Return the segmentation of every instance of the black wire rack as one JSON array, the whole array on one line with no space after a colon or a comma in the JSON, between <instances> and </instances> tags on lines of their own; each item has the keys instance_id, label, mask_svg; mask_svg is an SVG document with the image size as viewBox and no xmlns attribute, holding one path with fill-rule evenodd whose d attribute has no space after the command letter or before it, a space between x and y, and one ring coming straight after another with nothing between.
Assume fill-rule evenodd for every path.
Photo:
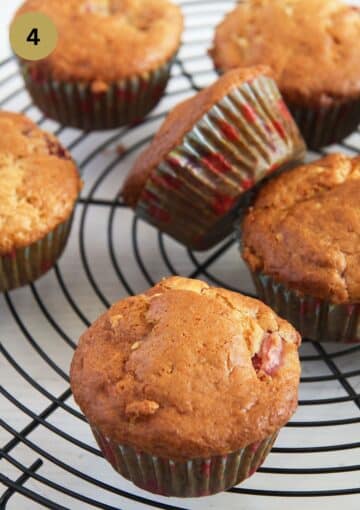
<instances>
[{"instance_id":1,"label":"black wire rack","mask_svg":"<svg viewBox=\"0 0 360 510\"><path fill-rule=\"evenodd\" d=\"M360 508L360 345L338 345L305 341L301 351L303 372L298 413L284 429L264 466L247 482L223 494L199 500L167 499L143 492L117 475L101 456L91 436L84 417L73 402L69 385L68 366L79 335L112 301L143 290L168 273L204 278L213 284L252 294L249 276L240 259L235 238L231 237L209 252L196 253L186 249L136 218L117 195L122 180L138 152L146 145L171 106L216 78L206 51L211 43L213 28L234 2L209 0L182 0L181 4L187 18L183 45L172 71L172 77L166 94L159 106L140 125L105 133L88 134L62 127L47 119L30 103L12 56L0 65L0 108L24 112L44 128L53 131L72 152L79 164L85 183L77 208L71 236L66 252L56 267L38 282L0 297L1 381L0 454L0 509L21 510L41 508L68 510L97 508L109 510L131 510L135 508L188 509L289 509L334 508L345 503L347 510ZM360 134L359 130L340 146L328 148L354 155L360 153Z\"/></svg>"}]
</instances>

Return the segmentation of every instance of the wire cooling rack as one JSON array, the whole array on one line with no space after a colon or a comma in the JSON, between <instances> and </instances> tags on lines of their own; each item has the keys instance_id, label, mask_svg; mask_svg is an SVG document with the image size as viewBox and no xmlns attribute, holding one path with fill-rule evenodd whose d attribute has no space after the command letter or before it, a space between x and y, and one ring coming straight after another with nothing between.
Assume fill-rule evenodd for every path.
<instances>
[{"instance_id":1,"label":"wire cooling rack","mask_svg":"<svg viewBox=\"0 0 360 510\"><path fill-rule=\"evenodd\" d=\"M215 79L210 59L206 55L215 25L233 3L225 1L188 0L180 2L186 16L186 29L183 42L166 95L160 104L141 125L106 133L89 134L61 127L43 117L30 102L12 56L0 65L0 108L24 112L45 129L53 131L72 152L79 164L85 183L77 208L70 241L63 257L56 267L36 283L0 297L1 373L0 420L0 508L8 510L30 510L41 508L76 510L85 509L127 510L152 508L173 509L267 509L336 509L343 504L347 510L360 508L360 346L321 344L305 341L301 349L303 371L298 412L282 432L265 464L256 475L240 486L220 495L196 500L165 499L142 491L117 475L100 455L83 416L73 402L69 386L68 368L79 334L116 299L144 290L163 276L174 273L206 279L211 283L252 294L253 290L248 273L240 259L235 239L231 237L209 252L198 254L186 249L136 218L119 198L118 191L125 175L139 151L146 145L171 106ZM329 148L356 155L360 149L360 132L355 132L342 146Z\"/></svg>"}]
</instances>

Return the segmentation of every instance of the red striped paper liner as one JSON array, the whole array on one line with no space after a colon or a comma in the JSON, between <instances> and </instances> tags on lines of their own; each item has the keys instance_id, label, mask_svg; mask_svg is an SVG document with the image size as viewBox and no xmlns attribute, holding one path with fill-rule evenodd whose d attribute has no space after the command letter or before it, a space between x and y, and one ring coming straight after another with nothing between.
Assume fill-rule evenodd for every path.
<instances>
[{"instance_id":1,"label":"red striped paper liner","mask_svg":"<svg viewBox=\"0 0 360 510\"><path fill-rule=\"evenodd\" d=\"M294 121L284 103L275 83L271 78L260 76L233 89L207 112L184 137L181 143L167 154L156 168L151 172L136 206L136 214L192 249L200 250L208 249L231 233L237 210L248 190L276 170L282 170L300 163L305 155L305 146Z\"/></svg>"},{"instance_id":2,"label":"red striped paper liner","mask_svg":"<svg viewBox=\"0 0 360 510\"><path fill-rule=\"evenodd\" d=\"M357 129L360 123L360 99L354 100L322 107L315 108L288 103L289 108L296 121L309 149L316 150L334 143L339 143Z\"/></svg>"},{"instance_id":3,"label":"red striped paper liner","mask_svg":"<svg viewBox=\"0 0 360 510\"><path fill-rule=\"evenodd\" d=\"M208 458L197 458L186 460L179 460L155 456L145 452L141 452L131 446L121 445L104 436L96 427L92 425L92 430L99 446L104 456L116 471L139 487L150 492L166 496L183 497L198 497L211 495L225 490L238 484L256 472L263 462L270 451L279 431L261 441L252 444L226 455L213 456Z\"/></svg>"},{"instance_id":4,"label":"red striped paper liner","mask_svg":"<svg viewBox=\"0 0 360 510\"><path fill-rule=\"evenodd\" d=\"M61 255L66 245L71 228L72 218L60 224L53 230L41 239L24 248L17 249L8 254L0 255L0 292L5 292L30 283L34 281L51 269Z\"/></svg>"},{"instance_id":5,"label":"red striped paper liner","mask_svg":"<svg viewBox=\"0 0 360 510\"><path fill-rule=\"evenodd\" d=\"M360 343L360 303L346 304L335 304L328 301L305 295L298 293L282 284L275 281L272 277L259 273L252 273L252 277L258 293L258 297L268 305L279 315L289 322L298 330L302 337L317 341L323 342Z\"/></svg>"},{"instance_id":6,"label":"red striped paper liner","mask_svg":"<svg viewBox=\"0 0 360 510\"><path fill-rule=\"evenodd\" d=\"M63 125L77 128L87 131L114 129L120 126L138 123L155 107L162 97L169 79L172 62L171 60L156 70L109 84L107 90L97 92L93 91L90 83L65 82L52 79L30 64L20 61L20 66L27 89L35 105L48 117L55 120Z\"/></svg>"}]
</instances>

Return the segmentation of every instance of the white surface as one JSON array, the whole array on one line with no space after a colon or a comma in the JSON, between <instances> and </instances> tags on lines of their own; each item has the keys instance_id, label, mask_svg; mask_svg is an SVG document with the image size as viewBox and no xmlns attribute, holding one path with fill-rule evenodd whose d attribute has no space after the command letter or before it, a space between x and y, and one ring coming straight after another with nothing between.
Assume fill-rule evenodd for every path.
<instances>
[{"instance_id":1,"label":"white surface","mask_svg":"<svg viewBox=\"0 0 360 510\"><path fill-rule=\"evenodd\" d=\"M0 336L6 350L40 386L53 395L59 396L69 386L65 379L73 351L64 339L64 335L75 342L86 326L68 302L60 288L56 273L52 271L35 285L33 290L26 288L11 293L9 302L0 296ZM158 498L139 490L113 472L105 461L71 444L42 425L27 437L36 448L42 448L70 466L106 483L149 499L154 499L187 509L246 510L310 510L338 510L341 504L348 510L359 510L360 495L331 498L297 498L265 497L231 494L223 494L199 500L182 500ZM94 278L107 301L112 302L127 294L112 265L109 254L107 234L110 209L104 206L91 206L84 222L84 250ZM102 140L106 143L106 149L86 164L84 170L85 188L82 196L88 196L91 187L107 165L113 165L95 192L94 198L113 200L124 176L135 156L126 157L122 162L117 162L116 141L111 142L114 133L92 135L76 147L73 154L80 164ZM94 291L85 273L80 254L79 225L84 206L79 204L70 243L59 265L60 272L69 292L88 321L94 320L106 307ZM42 456L44 464L37 473L71 490L124 510L140 509L149 507L110 493L85 482L63 470L29 447L21 444L10 453L26 467ZM358 471L325 475L288 475L259 473L242 486L247 488L281 490L328 490L360 486L360 475ZM360 434L359 425L332 427L284 428L277 442L276 447L311 447L359 441ZM148 286L139 268L131 241L132 212L118 208L114 215L113 243L116 260L136 293ZM359 449L338 452L303 454L271 454L266 462L266 467L286 467L301 468L355 465L360 463ZM0 357L0 378L4 387L32 412L39 413L49 405L49 401L20 376L5 359ZM141 222L138 237L140 254L152 278L156 280L169 273L160 254L156 231ZM212 274L239 288L251 288L248 273L240 263L237 250L235 246L226 255L209 268ZM359 411L351 401L331 405L301 406L293 420L304 421L359 417ZM47 422L94 447L94 442L87 426L66 411L56 411ZM202 40L211 36L211 27L222 15L217 6L209 4L208 9L186 9L187 14L198 12L198 16L189 20L188 27L209 22L209 29L187 30L184 40ZM347 394L337 382L302 384L300 394L301 400L341 397ZM84 510L91 507L85 503L80 503L31 479L26 487L72 510ZM185 249L167 238L164 246L178 273L189 276L195 268ZM32 420L4 397L0 397L0 416L18 432ZM6 27L9 14L19 2L2 0L0 7L0 56L7 56ZM126 146L154 132L160 121L153 121L132 131L121 142ZM16 495L8 504L8 510L38 510L42 506ZM310 361L303 364L303 376L330 374L324 362ZM343 372L359 369L358 357L346 355L333 359ZM28 94L21 92L5 105L10 109L19 110L28 104ZM0 101L22 85L18 76L0 89ZM0 465L1 473L15 480L21 473L2 459ZM211 64L206 59L187 64L188 71L211 70ZM59 375L35 350L32 341L64 372ZM62 142L68 143L76 139L80 132L68 129L61 133ZM10 310L12 304L30 336L30 340L21 330ZM184 78L178 77L170 85L169 90L188 86ZM36 299L37 294L42 304L57 323L50 325ZM16 69L15 63L0 69L0 80ZM197 80L198 85L207 83L215 76L210 71ZM360 392L360 377L348 379L355 391ZM12 437L0 427L0 446ZM194 47L197 55L205 51L209 44L201 42ZM356 134L349 138L349 144L360 147L360 135ZM171 104L166 98L154 113L165 111ZM307 343L302 349L302 354L315 354L314 348ZM42 117L35 108L29 108L28 114L36 120ZM48 121L41 125L54 131L56 124ZM181 52L182 57L191 53L186 45ZM326 347L329 352L343 348L331 345ZM198 260L205 260L210 254L200 254ZM70 399L67 404L77 409ZM179 75L179 69L174 68L174 74ZM224 9L230 5L224 1Z\"/></svg>"},{"instance_id":2,"label":"white surface","mask_svg":"<svg viewBox=\"0 0 360 510\"><path fill-rule=\"evenodd\" d=\"M10 22L14 13L16 9L23 2L20 0L1 0L0 7L0 62L10 54L10 48L8 40L8 31Z\"/></svg>"}]
</instances>

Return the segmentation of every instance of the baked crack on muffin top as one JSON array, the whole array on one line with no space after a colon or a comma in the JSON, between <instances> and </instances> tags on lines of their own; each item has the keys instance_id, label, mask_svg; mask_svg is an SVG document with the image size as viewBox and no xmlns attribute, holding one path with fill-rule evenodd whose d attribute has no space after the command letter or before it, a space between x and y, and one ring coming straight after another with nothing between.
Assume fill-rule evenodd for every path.
<instances>
[{"instance_id":1,"label":"baked crack on muffin top","mask_svg":"<svg viewBox=\"0 0 360 510\"><path fill-rule=\"evenodd\" d=\"M298 352L300 337L293 327L259 301L222 289L212 288L200 281L171 276L143 294L119 301L97 320L82 336L71 365L71 383L74 397L91 424L112 440L155 455L178 458L194 458L228 453L269 436L287 422L297 406L297 394L300 371Z\"/></svg>"},{"instance_id":2,"label":"baked crack on muffin top","mask_svg":"<svg viewBox=\"0 0 360 510\"><path fill-rule=\"evenodd\" d=\"M305 294L336 303L355 303L360 301L360 157L351 158L341 154L332 154L322 159L285 173L264 186L244 220L242 233L243 255L252 271L264 273L291 288Z\"/></svg>"}]
</instances>

